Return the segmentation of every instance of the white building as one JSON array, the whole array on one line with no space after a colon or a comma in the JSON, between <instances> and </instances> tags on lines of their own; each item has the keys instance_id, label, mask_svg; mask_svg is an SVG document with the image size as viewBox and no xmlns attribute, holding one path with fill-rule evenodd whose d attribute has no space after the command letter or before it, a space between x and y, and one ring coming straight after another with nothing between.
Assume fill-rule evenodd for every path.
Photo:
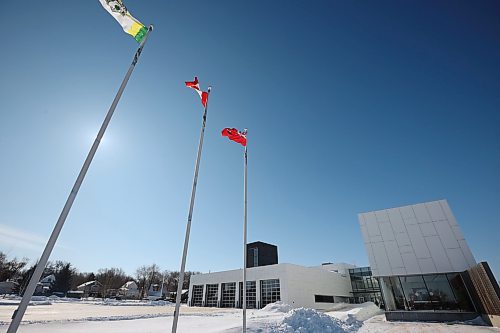
<instances>
[{"instance_id":1,"label":"white building","mask_svg":"<svg viewBox=\"0 0 500 333\"><path fill-rule=\"evenodd\" d=\"M137 285L135 281L128 281L121 287L119 289L118 293L121 297L126 298L138 298L139 296L139 290Z\"/></svg>"},{"instance_id":2,"label":"white building","mask_svg":"<svg viewBox=\"0 0 500 333\"><path fill-rule=\"evenodd\" d=\"M331 264L315 267L307 267L287 263L247 268L247 308L261 308L270 303L280 300L294 307L305 307L317 309L329 309L334 302L348 302L352 290L348 270L356 266L347 264ZM188 305L193 306L230 307L241 307L242 301L242 280L243 274L242 269L195 275L191 276L190 283Z\"/></svg>"},{"instance_id":3,"label":"white building","mask_svg":"<svg viewBox=\"0 0 500 333\"><path fill-rule=\"evenodd\" d=\"M477 264L446 200L435 201L359 214L359 221L373 276L378 277L387 312L385 316L389 319L422 320L438 320L449 313L451 318L459 313L475 313L477 309L471 299L471 287L467 287L468 276L466 271Z\"/></svg>"}]
</instances>

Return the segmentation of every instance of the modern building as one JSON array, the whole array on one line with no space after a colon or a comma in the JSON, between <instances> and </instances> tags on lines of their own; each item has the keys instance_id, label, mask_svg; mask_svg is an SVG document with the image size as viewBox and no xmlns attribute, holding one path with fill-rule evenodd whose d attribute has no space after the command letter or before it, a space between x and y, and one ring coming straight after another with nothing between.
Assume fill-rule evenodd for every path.
<instances>
[{"instance_id":1,"label":"modern building","mask_svg":"<svg viewBox=\"0 0 500 333\"><path fill-rule=\"evenodd\" d=\"M478 266L459 226L456 221L446 200L435 201L359 214L359 222L373 275L377 278L382 294L388 320L459 320L475 318L479 312L484 314L478 293L469 273L473 269ZM480 264L483 269L488 265ZM485 297L491 297L486 292Z\"/></svg>"},{"instance_id":2,"label":"modern building","mask_svg":"<svg viewBox=\"0 0 500 333\"><path fill-rule=\"evenodd\" d=\"M277 301L282 301L294 307L305 307L317 309L329 309L333 303L342 302L348 302L351 295L351 284L348 269L355 266L344 264L331 265L336 269L327 266L307 267L284 263L271 265L247 268L247 308L260 308ZM242 306L243 273L242 269L195 275L191 275L188 305L193 306L226 307L233 308Z\"/></svg>"}]
</instances>

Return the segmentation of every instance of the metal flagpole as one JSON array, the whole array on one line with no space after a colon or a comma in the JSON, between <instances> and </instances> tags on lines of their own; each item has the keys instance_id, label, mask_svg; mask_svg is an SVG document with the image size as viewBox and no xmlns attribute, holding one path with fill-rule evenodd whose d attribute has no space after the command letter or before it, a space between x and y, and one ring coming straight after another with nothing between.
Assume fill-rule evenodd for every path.
<instances>
[{"instance_id":1,"label":"metal flagpole","mask_svg":"<svg viewBox=\"0 0 500 333\"><path fill-rule=\"evenodd\" d=\"M245 145L244 156L244 239L243 254L244 258L243 277L243 332L246 333L246 305L247 307L246 300L246 288L247 290L246 281L247 255L247 145Z\"/></svg>"},{"instance_id":2,"label":"metal flagpole","mask_svg":"<svg viewBox=\"0 0 500 333\"><path fill-rule=\"evenodd\" d=\"M176 333L179 314L184 278L186 260L188 248L191 225L193 211L195 198L198 175L202 149L203 145L204 135L206 125L206 121L208 105L208 96L206 105L204 109L203 118L198 149L192 188L189 211L184 244L183 254L181 264L181 268L179 276L176 299L176 305L174 313L174 317L172 327L172 333ZM207 95L210 95L211 87L208 87Z\"/></svg>"},{"instance_id":3,"label":"metal flagpole","mask_svg":"<svg viewBox=\"0 0 500 333\"><path fill-rule=\"evenodd\" d=\"M149 35L153 29L153 25L149 25L148 31L143 40L140 44L135 54L132 62L111 105L100 129L71 191L60 215L51 235L31 277L20 304L13 314L7 333L16 333L20 323L25 313L26 309L40 279L52 251L74 201L86 174L99 145L118 103L138 60Z\"/></svg>"}]
</instances>

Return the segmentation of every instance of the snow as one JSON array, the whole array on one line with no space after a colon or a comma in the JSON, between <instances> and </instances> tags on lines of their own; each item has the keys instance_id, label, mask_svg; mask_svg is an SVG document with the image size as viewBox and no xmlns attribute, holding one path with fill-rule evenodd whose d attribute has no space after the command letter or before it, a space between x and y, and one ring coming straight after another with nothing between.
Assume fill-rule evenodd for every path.
<instances>
[{"instance_id":1,"label":"snow","mask_svg":"<svg viewBox=\"0 0 500 333\"><path fill-rule=\"evenodd\" d=\"M264 308L259 311L264 312L265 312L278 313L276 312L286 313L292 310L292 307L289 305L280 301L277 302L268 304Z\"/></svg>"},{"instance_id":2,"label":"snow","mask_svg":"<svg viewBox=\"0 0 500 333\"><path fill-rule=\"evenodd\" d=\"M126 301L91 299L79 300L51 297L47 299L38 299L37 302L48 302L52 305L29 306L18 333L61 333L65 332L80 333L88 332L99 333L121 333L144 332L157 333L169 331L172 325L174 306L168 302ZM477 325L483 322L479 319L463 323L428 323L386 322L385 317L373 303L357 304L336 304L326 313L304 308L294 309L284 303L278 302L268 305L260 310L247 309L247 324L248 332L291 333L317 332L350 333L383 333L387 332L424 333L446 333L493 332L500 333L500 329ZM187 332L191 333L202 332L206 333L217 332L232 333L241 332L242 313L241 309L229 309L198 307L189 307L182 305L177 332ZM2 299L11 302L0 305L0 333L6 332L10 318L20 299L14 297Z\"/></svg>"},{"instance_id":3,"label":"snow","mask_svg":"<svg viewBox=\"0 0 500 333\"><path fill-rule=\"evenodd\" d=\"M291 333L304 333L313 332L336 333L345 333L349 332L343 327L347 328L345 323L340 320L312 309L300 308L291 310L285 317L282 322L277 328L276 332Z\"/></svg>"}]
</instances>

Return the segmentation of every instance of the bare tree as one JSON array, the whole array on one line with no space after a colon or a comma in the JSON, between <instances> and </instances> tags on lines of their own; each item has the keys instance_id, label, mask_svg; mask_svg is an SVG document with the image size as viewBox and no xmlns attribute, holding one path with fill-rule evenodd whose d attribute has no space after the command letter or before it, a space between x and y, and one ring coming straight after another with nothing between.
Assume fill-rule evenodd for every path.
<instances>
[{"instance_id":1,"label":"bare tree","mask_svg":"<svg viewBox=\"0 0 500 333\"><path fill-rule=\"evenodd\" d=\"M121 268L102 268L104 269L99 269L96 278L96 280L100 282L102 286L102 294L101 292L103 298L111 296L108 292L112 289L116 289L120 288L124 284L131 279Z\"/></svg>"}]
</instances>

